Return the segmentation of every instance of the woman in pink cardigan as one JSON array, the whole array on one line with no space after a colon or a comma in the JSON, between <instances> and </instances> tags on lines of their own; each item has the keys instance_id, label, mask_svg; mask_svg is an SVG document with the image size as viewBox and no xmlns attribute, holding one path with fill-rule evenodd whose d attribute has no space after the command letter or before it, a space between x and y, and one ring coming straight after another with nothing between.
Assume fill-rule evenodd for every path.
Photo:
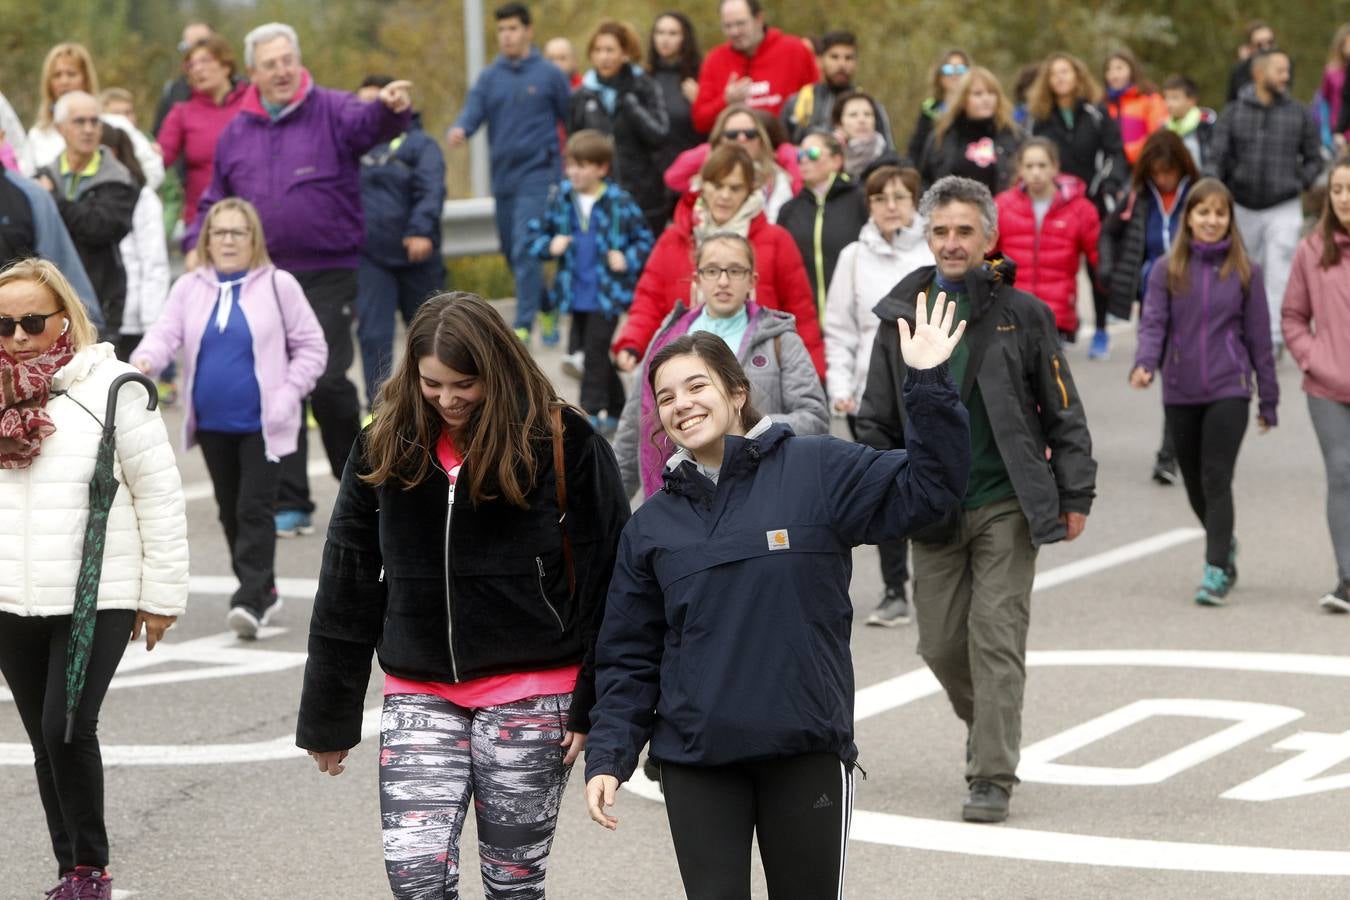
<instances>
[{"instance_id":1,"label":"woman in pink cardigan","mask_svg":"<svg viewBox=\"0 0 1350 900\"><path fill-rule=\"evenodd\" d=\"M232 598L226 624L243 639L253 639L282 606L274 582L275 542L274 504L280 476L279 458L294 452L300 427L301 399L310 393L327 362L327 348L321 328L296 278L271 264L257 212L247 201L230 197L213 205L204 220L201 241L207 263L175 282L163 313L131 356L131 363L148 375L156 375L182 351L187 395L184 446L201 445L239 586Z\"/></svg>"},{"instance_id":2,"label":"woman in pink cardigan","mask_svg":"<svg viewBox=\"0 0 1350 900\"><path fill-rule=\"evenodd\" d=\"M166 167L173 165L183 156L186 166L183 215L184 224L191 224L195 219L200 198L210 184L216 146L222 131L241 109L248 83L236 78L236 61L230 44L218 35L213 35L189 47L184 57L192 93L189 99L174 105L161 126L157 136Z\"/></svg>"}]
</instances>

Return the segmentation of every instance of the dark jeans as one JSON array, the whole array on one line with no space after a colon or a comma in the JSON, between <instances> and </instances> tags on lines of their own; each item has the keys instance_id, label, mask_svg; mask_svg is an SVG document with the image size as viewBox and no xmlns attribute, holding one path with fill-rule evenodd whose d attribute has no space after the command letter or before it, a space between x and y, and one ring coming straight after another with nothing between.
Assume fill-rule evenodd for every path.
<instances>
[{"instance_id":1,"label":"dark jeans","mask_svg":"<svg viewBox=\"0 0 1350 900\"><path fill-rule=\"evenodd\" d=\"M345 375L355 359L351 327L357 284L356 271L349 268L294 272L324 332L328 350L327 366L308 399L318 425L333 476L340 479L347 458L360 430L360 404L356 387ZM305 418L302 414L296 452L281 459L281 480L277 495L276 509L312 512L315 508L310 498L307 470L307 431Z\"/></svg>"},{"instance_id":2,"label":"dark jeans","mask_svg":"<svg viewBox=\"0 0 1350 900\"><path fill-rule=\"evenodd\" d=\"M1191 507L1206 531L1206 563L1225 569L1228 564L1235 519L1232 491L1232 482L1237 456L1247 427L1249 399L1233 398L1200 405L1165 405L1166 424L1175 444L1177 460Z\"/></svg>"},{"instance_id":3,"label":"dark jeans","mask_svg":"<svg viewBox=\"0 0 1350 900\"><path fill-rule=\"evenodd\" d=\"M625 397L623 385L608 353L618 319L599 312L572 312L572 332L580 335L581 348L585 352L580 391L580 405L588 414L597 415L603 410L617 420L623 409Z\"/></svg>"},{"instance_id":4,"label":"dark jeans","mask_svg":"<svg viewBox=\"0 0 1350 900\"><path fill-rule=\"evenodd\" d=\"M424 302L444 289L446 272L443 260L438 254L419 264L399 266L386 266L362 256L357 274L356 316L368 408L373 408L381 384L389 377L393 358L395 327L394 317L396 310L401 316L406 327Z\"/></svg>"},{"instance_id":5,"label":"dark jeans","mask_svg":"<svg viewBox=\"0 0 1350 900\"><path fill-rule=\"evenodd\" d=\"M231 599L231 607L244 605L261 614L271 605L274 592L276 532L274 518L277 488L280 478L280 465L266 460L262 432L239 434L200 430L196 433L213 486L219 517L229 549L232 568L241 585Z\"/></svg>"},{"instance_id":6,"label":"dark jeans","mask_svg":"<svg viewBox=\"0 0 1350 900\"><path fill-rule=\"evenodd\" d=\"M691 898L751 898L751 837L757 837L770 898L834 899L841 896L846 845L853 800L853 771L833 753L815 753L722 766L688 766L662 762L661 778L672 837L686 895Z\"/></svg>"},{"instance_id":7,"label":"dark jeans","mask_svg":"<svg viewBox=\"0 0 1350 900\"><path fill-rule=\"evenodd\" d=\"M106 867L110 858L104 815L104 785L101 755L97 733L98 715L112 677L128 643L136 612L131 610L106 610L98 612L84 690L77 710L74 737L70 745L64 742L66 715L65 673L71 616L18 616L0 612L0 671L8 685L34 753L37 780L59 874L81 866Z\"/></svg>"},{"instance_id":8,"label":"dark jeans","mask_svg":"<svg viewBox=\"0 0 1350 900\"><path fill-rule=\"evenodd\" d=\"M496 222L501 252L511 267L515 281L516 303L514 327L531 329L536 313L549 310L549 301L544 286L542 262L527 251L530 221L544 216L552 184L536 184L522 187L513 192L494 194Z\"/></svg>"}]
</instances>

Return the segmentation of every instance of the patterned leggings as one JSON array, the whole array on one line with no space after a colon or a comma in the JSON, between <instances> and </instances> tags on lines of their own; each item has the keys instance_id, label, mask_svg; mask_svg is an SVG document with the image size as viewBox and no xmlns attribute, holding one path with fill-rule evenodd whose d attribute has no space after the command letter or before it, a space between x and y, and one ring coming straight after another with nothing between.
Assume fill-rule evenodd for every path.
<instances>
[{"instance_id":1,"label":"patterned leggings","mask_svg":"<svg viewBox=\"0 0 1350 900\"><path fill-rule=\"evenodd\" d=\"M433 695L404 694L385 697L381 727L380 783L384 857L393 895L401 900L458 898L460 832L472 797L478 833L481 876L486 897L519 900L544 897L545 868L569 771L561 746L571 695L545 695L498 706L470 710Z\"/></svg>"}]
</instances>

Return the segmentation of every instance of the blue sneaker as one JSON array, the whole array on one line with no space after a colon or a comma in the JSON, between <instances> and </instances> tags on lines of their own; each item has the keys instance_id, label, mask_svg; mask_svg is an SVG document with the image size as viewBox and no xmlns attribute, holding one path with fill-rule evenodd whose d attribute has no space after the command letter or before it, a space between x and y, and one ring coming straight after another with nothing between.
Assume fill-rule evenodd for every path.
<instances>
[{"instance_id":1,"label":"blue sneaker","mask_svg":"<svg viewBox=\"0 0 1350 900\"><path fill-rule=\"evenodd\" d=\"M1198 605L1215 607L1225 605L1226 598L1232 586L1232 581L1225 569L1206 563L1201 584L1197 590L1194 599Z\"/></svg>"},{"instance_id":2,"label":"blue sneaker","mask_svg":"<svg viewBox=\"0 0 1350 900\"><path fill-rule=\"evenodd\" d=\"M1091 360L1102 360L1107 359L1109 355L1110 341L1108 332L1105 330L1097 330L1094 334L1088 352L1088 358Z\"/></svg>"},{"instance_id":3,"label":"blue sneaker","mask_svg":"<svg viewBox=\"0 0 1350 900\"><path fill-rule=\"evenodd\" d=\"M311 514L296 510L283 510L276 513L274 517L276 534L279 537L290 538L314 533Z\"/></svg>"},{"instance_id":4,"label":"blue sneaker","mask_svg":"<svg viewBox=\"0 0 1350 900\"><path fill-rule=\"evenodd\" d=\"M541 340L544 346L557 346L560 341L560 335L558 327L558 314L556 310L538 313L537 320L539 327Z\"/></svg>"}]
</instances>

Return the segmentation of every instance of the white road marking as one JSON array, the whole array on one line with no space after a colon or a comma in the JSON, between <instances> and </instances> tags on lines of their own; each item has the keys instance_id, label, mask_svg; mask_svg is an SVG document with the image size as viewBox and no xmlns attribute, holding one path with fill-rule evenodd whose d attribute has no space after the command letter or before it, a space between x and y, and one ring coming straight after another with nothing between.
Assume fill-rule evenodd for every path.
<instances>
[{"instance_id":1,"label":"white road marking","mask_svg":"<svg viewBox=\"0 0 1350 900\"><path fill-rule=\"evenodd\" d=\"M1178 528L1051 569L1036 575L1032 591L1044 590L1167 550L1178 545L1203 538L1205 533L1201 528Z\"/></svg>"}]
</instances>

